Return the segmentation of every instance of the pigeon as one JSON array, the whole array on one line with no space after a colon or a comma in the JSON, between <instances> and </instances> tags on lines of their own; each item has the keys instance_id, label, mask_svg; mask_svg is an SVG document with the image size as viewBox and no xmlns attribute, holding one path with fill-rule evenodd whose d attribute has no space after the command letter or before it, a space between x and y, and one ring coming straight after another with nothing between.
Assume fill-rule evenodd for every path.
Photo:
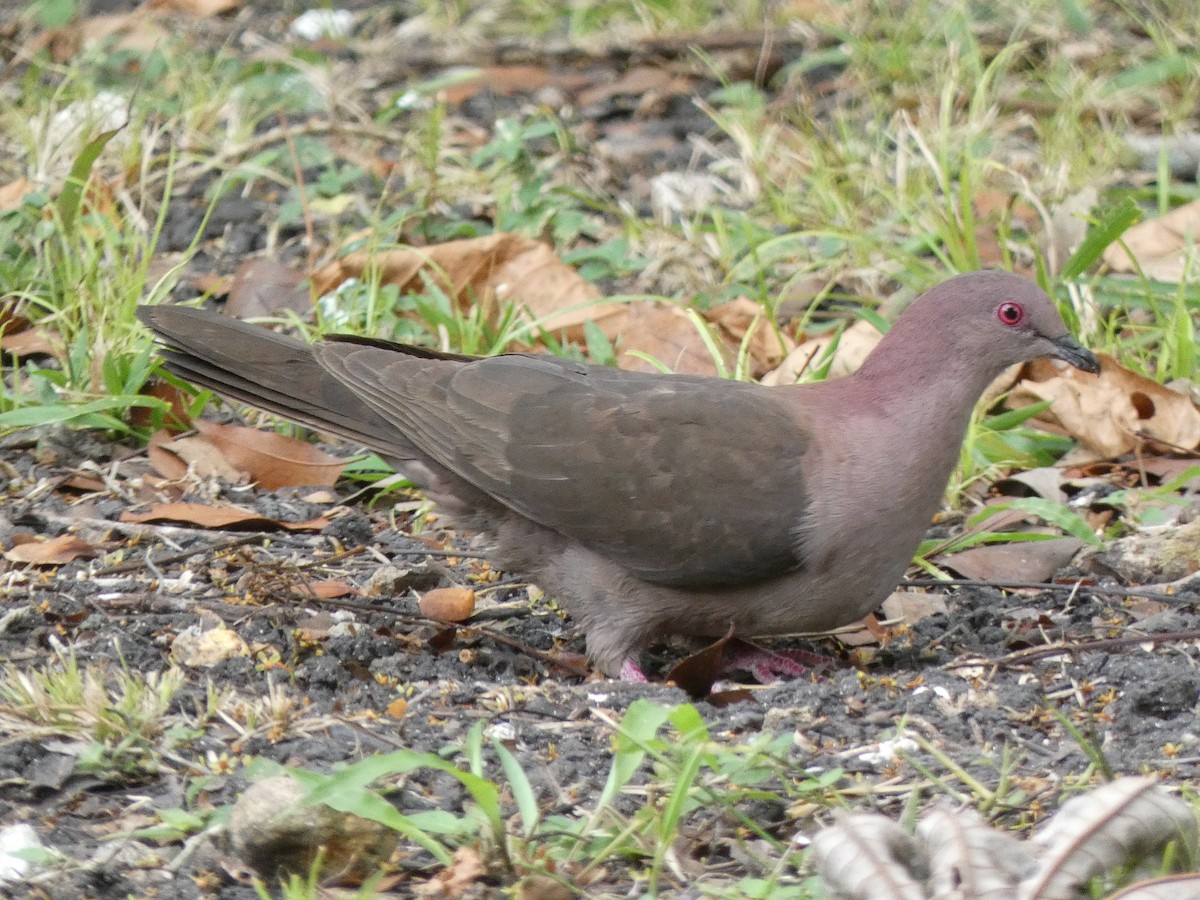
<instances>
[{"instance_id":1,"label":"pigeon","mask_svg":"<svg viewBox=\"0 0 1200 900\"><path fill-rule=\"evenodd\" d=\"M142 306L137 315L159 339L165 368L187 382L376 451L421 489L457 526L489 536L489 555L501 569L527 577L560 602L584 631L589 661L605 676L645 681L638 654L647 644L672 634L698 639L822 632L852 623L878 608L901 578L944 495L974 408L987 385L1008 366L1038 357L1054 357L1087 372L1099 372L1097 358L1072 338L1051 298L1032 282L1003 271L980 271L950 277L911 302L858 370L842 379L771 387L713 377L632 372L541 354L517 353L480 358L356 336L331 335L312 344L208 311L177 306ZM795 672L790 659L774 653L755 672Z\"/></svg>"}]
</instances>

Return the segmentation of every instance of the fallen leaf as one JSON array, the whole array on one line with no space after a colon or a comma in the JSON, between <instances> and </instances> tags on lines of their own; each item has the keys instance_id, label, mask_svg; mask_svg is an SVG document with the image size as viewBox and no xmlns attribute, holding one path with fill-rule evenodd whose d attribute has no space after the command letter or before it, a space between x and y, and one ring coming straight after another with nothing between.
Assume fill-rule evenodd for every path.
<instances>
[{"instance_id":1,"label":"fallen leaf","mask_svg":"<svg viewBox=\"0 0 1200 900\"><path fill-rule=\"evenodd\" d=\"M911 624L936 614L943 614L947 612L946 598L940 593L903 590L893 592L882 604L882 608L888 620L898 619Z\"/></svg>"},{"instance_id":2,"label":"fallen leaf","mask_svg":"<svg viewBox=\"0 0 1200 900\"><path fill-rule=\"evenodd\" d=\"M399 719L404 717L408 707L408 701L402 698L398 698L387 705L386 710L388 714L394 718Z\"/></svg>"},{"instance_id":3,"label":"fallen leaf","mask_svg":"<svg viewBox=\"0 0 1200 900\"><path fill-rule=\"evenodd\" d=\"M298 523L283 522L263 516L251 510L232 506L220 506L182 502L157 504L144 513L123 512L120 521L131 523L175 523L205 528L239 530L260 530L319 531L330 524L328 519L321 517Z\"/></svg>"},{"instance_id":4,"label":"fallen leaf","mask_svg":"<svg viewBox=\"0 0 1200 900\"><path fill-rule=\"evenodd\" d=\"M436 588L425 593L419 598L419 608L422 614L438 621L454 623L465 621L472 615L475 605L475 591L462 587L449 587L447 588Z\"/></svg>"},{"instance_id":5,"label":"fallen leaf","mask_svg":"<svg viewBox=\"0 0 1200 900\"><path fill-rule=\"evenodd\" d=\"M445 898L449 900L459 900L478 882L487 875L487 871L478 852L468 847L461 847L455 851L453 862L427 882L416 889L416 896Z\"/></svg>"},{"instance_id":6,"label":"fallen leaf","mask_svg":"<svg viewBox=\"0 0 1200 900\"><path fill-rule=\"evenodd\" d=\"M554 76L544 67L524 65L500 65L486 67L475 76L444 88L438 95L448 104L455 107L485 89L492 94L506 96L534 93L554 83Z\"/></svg>"},{"instance_id":7,"label":"fallen leaf","mask_svg":"<svg viewBox=\"0 0 1200 900\"><path fill-rule=\"evenodd\" d=\"M312 305L309 290L300 286L306 277L302 272L268 258L259 257L245 260L238 266L229 287L225 314L240 319L256 318L272 315L283 309L299 313L309 310Z\"/></svg>"},{"instance_id":8,"label":"fallen leaf","mask_svg":"<svg viewBox=\"0 0 1200 900\"><path fill-rule=\"evenodd\" d=\"M151 8L160 7L170 8L199 17L210 17L234 10L241 5L241 0L153 0L149 5Z\"/></svg>"},{"instance_id":9,"label":"fallen leaf","mask_svg":"<svg viewBox=\"0 0 1200 900\"><path fill-rule=\"evenodd\" d=\"M142 387L138 394L155 398L168 403L170 407L163 420L165 432L183 432L193 427L188 413L190 396L183 390L165 381L153 381ZM152 413L148 407L139 406L131 408L130 421L134 427L144 428L150 426Z\"/></svg>"},{"instance_id":10,"label":"fallen leaf","mask_svg":"<svg viewBox=\"0 0 1200 900\"><path fill-rule=\"evenodd\" d=\"M1148 277L1169 282L1183 281L1188 265L1188 249L1200 242L1200 199L1174 209L1162 216L1144 221L1126 230L1122 237L1122 242L1111 244L1103 254L1103 261L1115 272L1133 272L1140 268Z\"/></svg>"},{"instance_id":11,"label":"fallen leaf","mask_svg":"<svg viewBox=\"0 0 1200 900\"><path fill-rule=\"evenodd\" d=\"M651 360L665 365L668 370L677 374L717 375L718 368L706 343L698 330L698 326L681 307L669 303L639 302L627 306L624 316L608 318L600 327L616 346L618 367L629 371L658 372L662 369ZM734 364L734 355L723 346L723 364L728 368Z\"/></svg>"},{"instance_id":12,"label":"fallen leaf","mask_svg":"<svg viewBox=\"0 0 1200 900\"><path fill-rule=\"evenodd\" d=\"M193 625L180 632L171 643L170 657L174 662L194 668L209 668L232 658L242 658L250 656L250 648L240 636L220 623L215 627L205 630L199 625Z\"/></svg>"},{"instance_id":13,"label":"fallen leaf","mask_svg":"<svg viewBox=\"0 0 1200 900\"><path fill-rule=\"evenodd\" d=\"M306 583L299 588L304 593L320 599L334 599L357 595L358 591L346 581L338 579Z\"/></svg>"},{"instance_id":14,"label":"fallen leaf","mask_svg":"<svg viewBox=\"0 0 1200 900\"><path fill-rule=\"evenodd\" d=\"M201 437L219 450L230 466L248 475L250 479L267 490L298 486L330 486L336 483L347 462L325 453L308 442L288 436L235 425L227 425L199 420L194 423Z\"/></svg>"},{"instance_id":15,"label":"fallen leaf","mask_svg":"<svg viewBox=\"0 0 1200 900\"><path fill-rule=\"evenodd\" d=\"M882 338L880 332L864 318L856 322L843 331L837 345L829 371L829 377L840 377L851 373L858 368ZM836 335L830 334L804 341L789 352L780 365L761 379L763 384L774 385L794 384L804 374L822 365Z\"/></svg>"},{"instance_id":16,"label":"fallen leaf","mask_svg":"<svg viewBox=\"0 0 1200 900\"><path fill-rule=\"evenodd\" d=\"M186 435L172 438L164 429L153 436L148 447L148 455L152 465L164 477L177 479L183 477L190 467L200 478L220 478L233 485L247 482L247 474L229 461L223 451L202 435Z\"/></svg>"},{"instance_id":17,"label":"fallen leaf","mask_svg":"<svg viewBox=\"0 0 1200 900\"><path fill-rule=\"evenodd\" d=\"M1190 451L1200 449L1200 410L1190 398L1126 369L1110 356L1098 352L1102 372L1097 377L1041 358L1024 365L1022 380L1013 390L1006 404L1012 409L1043 400L1051 400L1052 406L1032 420L1048 430L1074 437L1080 444L1062 460L1062 465L1076 465L1097 460L1114 458L1140 447L1147 442L1161 442L1169 448Z\"/></svg>"},{"instance_id":18,"label":"fallen leaf","mask_svg":"<svg viewBox=\"0 0 1200 900\"><path fill-rule=\"evenodd\" d=\"M484 237L459 240L422 248L397 249L378 254L352 253L327 265L312 276L315 293L325 295L349 278L360 278L370 271L378 271L383 282L396 285L405 293L420 293L434 286L446 293L462 310L481 308L486 321L495 324L507 303L516 303L524 319L534 321L542 330L554 333L565 332L568 340L583 342L583 326L588 320L598 322L623 312L623 305L604 302L597 288L556 257L549 245L513 234L499 233Z\"/></svg>"},{"instance_id":19,"label":"fallen leaf","mask_svg":"<svg viewBox=\"0 0 1200 900\"><path fill-rule=\"evenodd\" d=\"M97 548L78 536L71 534L65 534L57 537L42 541L36 540L18 544L4 553L5 558L14 563L37 565L62 565L79 558L92 558L98 555Z\"/></svg>"},{"instance_id":20,"label":"fallen leaf","mask_svg":"<svg viewBox=\"0 0 1200 900\"><path fill-rule=\"evenodd\" d=\"M1058 571L1066 566L1086 544L1073 536L1040 541L1018 542L974 547L954 554L938 556L933 561L937 564L954 570L964 578L986 581L1015 582L1037 584L1049 582Z\"/></svg>"},{"instance_id":21,"label":"fallen leaf","mask_svg":"<svg viewBox=\"0 0 1200 900\"><path fill-rule=\"evenodd\" d=\"M35 185L30 181L22 177L0 186L0 211L8 211L18 209L26 196L35 190Z\"/></svg>"},{"instance_id":22,"label":"fallen leaf","mask_svg":"<svg viewBox=\"0 0 1200 900\"><path fill-rule=\"evenodd\" d=\"M744 297L740 297L711 309L706 316L736 355L744 343L748 343L748 354L751 361L751 376L759 378L769 371L778 367L789 352L795 348L795 342L772 325L762 305Z\"/></svg>"}]
</instances>

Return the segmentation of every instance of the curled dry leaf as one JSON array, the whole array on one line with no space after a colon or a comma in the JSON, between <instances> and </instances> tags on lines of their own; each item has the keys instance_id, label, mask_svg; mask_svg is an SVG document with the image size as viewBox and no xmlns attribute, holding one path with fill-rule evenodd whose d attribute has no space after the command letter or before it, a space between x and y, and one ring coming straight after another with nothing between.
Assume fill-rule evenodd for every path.
<instances>
[{"instance_id":1,"label":"curled dry leaf","mask_svg":"<svg viewBox=\"0 0 1200 900\"><path fill-rule=\"evenodd\" d=\"M1023 378L1010 395L1008 406L1018 408L1047 399L1053 405L1033 420L1047 429L1073 437L1080 443L1062 462L1068 465L1113 458L1129 452L1147 442L1161 442L1173 448L1192 450L1200 448L1200 408L1188 397L1124 368L1112 357L1098 352L1102 371L1097 377L1072 368L1060 369L1054 362L1043 359L1031 361L1023 368Z\"/></svg>"},{"instance_id":2,"label":"curled dry leaf","mask_svg":"<svg viewBox=\"0 0 1200 900\"><path fill-rule=\"evenodd\" d=\"M932 900L954 900L960 898L975 900L1011 900L1017 882L1036 868L1036 861L1017 839L1008 834L989 827L975 811L970 809L956 810L938 805L921 818L917 832L928 848L931 868L929 887Z\"/></svg>"},{"instance_id":3,"label":"curled dry leaf","mask_svg":"<svg viewBox=\"0 0 1200 900\"><path fill-rule=\"evenodd\" d=\"M215 529L244 530L263 530L318 531L330 525L329 519L322 517L299 523L282 522L263 516L251 510L232 506L215 506L195 503L178 502L157 504L144 513L123 512L120 518L124 522L143 524L152 523L171 523Z\"/></svg>"},{"instance_id":4,"label":"curled dry leaf","mask_svg":"<svg viewBox=\"0 0 1200 900\"><path fill-rule=\"evenodd\" d=\"M475 591L462 587L449 587L447 588L436 588L427 592L420 597L419 608L422 614L438 621L455 623L464 621L472 615L475 605Z\"/></svg>"},{"instance_id":5,"label":"curled dry leaf","mask_svg":"<svg viewBox=\"0 0 1200 900\"><path fill-rule=\"evenodd\" d=\"M1089 880L1117 866L1132 864L1161 849L1170 841L1181 840L1191 849L1196 843L1196 823L1188 804L1160 789L1152 777L1126 777L1069 800L1052 819L1033 836L1031 843L1040 857L1038 869L1020 885L1018 900L1076 900Z\"/></svg>"},{"instance_id":6,"label":"curled dry leaf","mask_svg":"<svg viewBox=\"0 0 1200 900\"><path fill-rule=\"evenodd\" d=\"M820 832L812 841L812 850L820 877L835 895L853 900L927 900L922 883L928 871L924 848L898 824L882 816L868 813L840 816L836 824Z\"/></svg>"},{"instance_id":7,"label":"curled dry leaf","mask_svg":"<svg viewBox=\"0 0 1200 900\"><path fill-rule=\"evenodd\" d=\"M45 541L32 540L17 544L4 553L5 558L13 563L36 565L63 565L79 558L92 558L98 555L97 548L75 534L65 534Z\"/></svg>"}]
</instances>

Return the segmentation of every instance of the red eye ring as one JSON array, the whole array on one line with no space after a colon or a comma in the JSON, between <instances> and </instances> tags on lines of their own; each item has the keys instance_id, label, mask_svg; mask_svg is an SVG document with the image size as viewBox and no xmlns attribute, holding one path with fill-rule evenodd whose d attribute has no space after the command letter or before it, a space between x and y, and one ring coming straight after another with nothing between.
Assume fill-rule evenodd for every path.
<instances>
[{"instance_id":1,"label":"red eye ring","mask_svg":"<svg viewBox=\"0 0 1200 900\"><path fill-rule=\"evenodd\" d=\"M1016 326L1023 322L1025 318L1025 311L1021 304L1011 300L1007 300L999 304L996 310L996 314L1001 323L1007 326Z\"/></svg>"}]
</instances>

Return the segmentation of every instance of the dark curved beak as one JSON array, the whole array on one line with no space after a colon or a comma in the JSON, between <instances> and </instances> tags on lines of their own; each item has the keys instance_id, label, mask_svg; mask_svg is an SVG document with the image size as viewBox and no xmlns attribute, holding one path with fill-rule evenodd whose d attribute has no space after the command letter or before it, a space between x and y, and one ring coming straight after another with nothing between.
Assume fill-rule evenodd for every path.
<instances>
[{"instance_id":1,"label":"dark curved beak","mask_svg":"<svg viewBox=\"0 0 1200 900\"><path fill-rule=\"evenodd\" d=\"M1078 369L1095 374L1100 372L1100 363L1096 356L1068 335L1063 336L1052 340L1056 350L1051 355L1067 362Z\"/></svg>"}]
</instances>

